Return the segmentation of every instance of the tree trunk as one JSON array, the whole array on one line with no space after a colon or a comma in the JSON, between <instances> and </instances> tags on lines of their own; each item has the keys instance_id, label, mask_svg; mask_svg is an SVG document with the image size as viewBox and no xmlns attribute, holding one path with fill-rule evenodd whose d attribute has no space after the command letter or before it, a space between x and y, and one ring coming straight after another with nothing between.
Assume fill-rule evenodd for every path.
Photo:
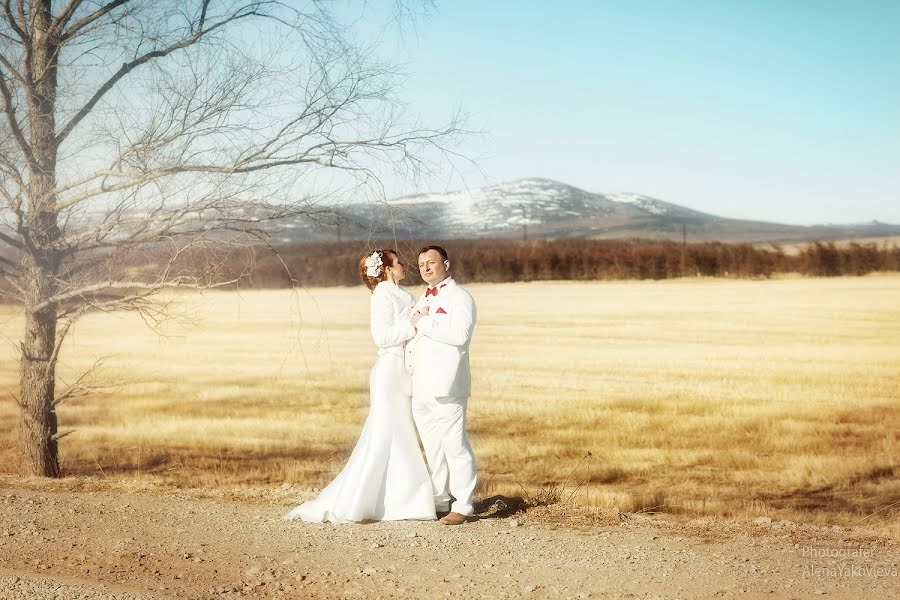
<instances>
[{"instance_id":1,"label":"tree trunk","mask_svg":"<svg viewBox=\"0 0 900 600\"><path fill-rule=\"evenodd\" d=\"M34 313L27 313L25 338L22 344L22 355L20 376L21 406L19 426L19 443L23 465L30 474L57 478L61 475L58 457L58 445L55 435L57 431L57 419L53 403L55 396L55 361L51 363L56 331L56 306L51 306Z\"/></svg>"},{"instance_id":2,"label":"tree trunk","mask_svg":"<svg viewBox=\"0 0 900 600\"><path fill-rule=\"evenodd\" d=\"M57 425L54 403L57 306L52 303L37 310L31 307L42 306L57 290L55 279L58 272L60 251L56 245L60 236L55 190L58 149L55 127L55 107L57 87L58 33L52 29L51 0L37 0L30 5L31 34L30 51L26 56L25 75L29 83L26 89L31 147L29 166L27 228L30 239L29 255L26 261L26 325L25 338L21 346L22 358L20 375L21 401L20 426L20 450L25 467L33 474L52 477L60 476L56 435Z\"/></svg>"}]
</instances>

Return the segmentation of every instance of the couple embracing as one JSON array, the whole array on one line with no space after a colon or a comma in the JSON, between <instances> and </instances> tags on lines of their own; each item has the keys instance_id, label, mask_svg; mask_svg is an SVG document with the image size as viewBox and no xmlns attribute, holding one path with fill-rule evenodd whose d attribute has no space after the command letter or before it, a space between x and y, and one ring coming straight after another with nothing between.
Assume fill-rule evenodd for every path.
<instances>
[{"instance_id":1,"label":"couple embracing","mask_svg":"<svg viewBox=\"0 0 900 600\"><path fill-rule=\"evenodd\" d=\"M466 408L470 389L469 346L476 319L475 303L470 294L449 277L450 263L446 251L438 246L427 246L417 255L420 274L429 287L417 301L398 284L405 278L405 266L393 249L378 250L360 259L358 274L371 293L371 333L379 354L370 374L370 411L357 443L342 471L316 498L291 510L284 518L316 522L353 522L377 520L433 520L443 513L441 522L448 525L462 524L472 515L476 480L475 458L466 431ZM425 454L424 461L417 438L417 431Z\"/></svg>"}]
</instances>

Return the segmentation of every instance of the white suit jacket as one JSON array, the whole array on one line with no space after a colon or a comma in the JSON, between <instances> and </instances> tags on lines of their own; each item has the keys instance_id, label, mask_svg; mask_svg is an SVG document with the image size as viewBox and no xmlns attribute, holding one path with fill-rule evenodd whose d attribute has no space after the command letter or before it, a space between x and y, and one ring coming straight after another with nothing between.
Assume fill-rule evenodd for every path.
<instances>
[{"instance_id":1,"label":"white suit jacket","mask_svg":"<svg viewBox=\"0 0 900 600\"><path fill-rule=\"evenodd\" d=\"M379 349L378 355L389 353L404 358L404 344L415 335L416 331L410 322L411 311L415 300L412 295L395 283L388 281L383 281L378 283L371 296L370 311L370 328L373 341Z\"/></svg>"},{"instance_id":2,"label":"white suit jacket","mask_svg":"<svg viewBox=\"0 0 900 600\"><path fill-rule=\"evenodd\" d=\"M469 347L476 320L476 307L472 296L450 277L437 284L438 294L427 298L422 294L413 310L425 304L429 305L430 313L418 321L416 336L406 346L406 365L412 376L412 391L414 396L440 396L469 397L471 390L471 381L469 355Z\"/></svg>"}]
</instances>

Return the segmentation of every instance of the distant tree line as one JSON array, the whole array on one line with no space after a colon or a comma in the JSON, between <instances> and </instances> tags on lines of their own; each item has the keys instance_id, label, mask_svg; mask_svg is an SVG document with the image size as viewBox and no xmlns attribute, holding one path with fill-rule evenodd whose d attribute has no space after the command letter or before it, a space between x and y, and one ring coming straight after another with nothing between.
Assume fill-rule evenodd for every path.
<instances>
[{"instance_id":1,"label":"distant tree line","mask_svg":"<svg viewBox=\"0 0 900 600\"><path fill-rule=\"evenodd\" d=\"M426 244L441 244L450 254L454 276L462 282L500 282L562 280L664 279L684 277L768 278L776 274L793 273L808 276L864 275L873 272L900 271L900 246L852 243L839 246L833 243L813 242L798 250L787 252L780 246L757 247L748 243L735 244L712 242L682 244L674 241L557 239L528 241L480 239L470 240L375 242L350 241L302 242L268 248L260 247L239 248L229 256L185 253L177 264L161 262L151 249L126 261L122 266L138 281L155 281L161 268L189 270L200 266L215 279L225 281L240 278L240 287L265 288L284 288L293 284L311 287L359 285L356 263L363 254L377 248L396 248L409 267L407 285L421 285L416 263L418 250ZM0 281L0 302L10 301L3 293L4 282Z\"/></svg>"},{"instance_id":2,"label":"distant tree line","mask_svg":"<svg viewBox=\"0 0 900 600\"><path fill-rule=\"evenodd\" d=\"M229 269L232 273L249 272L245 285L262 288L290 286L291 275L301 285L313 287L326 286L357 285L356 262L362 254L375 248L396 248L408 266L408 284L421 284L416 265L418 249L430 242L442 245L450 255L454 277L463 282L500 282L558 280L662 279L699 276L741 278L766 278L779 273L795 273L808 276L862 275L880 271L900 271L900 246L851 243L843 247L832 243L812 242L797 252L787 253L781 246L756 247L749 243L733 244L714 242L684 244L671 241L562 239L525 241L481 239L437 241L401 241L397 243L331 242L298 243L276 247L277 253L261 248L250 257L235 256Z\"/></svg>"}]
</instances>

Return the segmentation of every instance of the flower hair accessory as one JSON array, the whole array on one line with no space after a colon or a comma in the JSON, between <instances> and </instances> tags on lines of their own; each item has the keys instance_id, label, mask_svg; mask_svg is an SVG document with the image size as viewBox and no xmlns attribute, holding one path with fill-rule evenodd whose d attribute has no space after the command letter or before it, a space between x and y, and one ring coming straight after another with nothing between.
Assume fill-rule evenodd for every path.
<instances>
[{"instance_id":1,"label":"flower hair accessory","mask_svg":"<svg viewBox=\"0 0 900 600\"><path fill-rule=\"evenodd\" d=\"M366 273L368 277L376 277L381 275L383 262L381 253L377 251L374 251L371 256L367 256L365 263L367 269Z\"/></svg>"}]
</instances>

